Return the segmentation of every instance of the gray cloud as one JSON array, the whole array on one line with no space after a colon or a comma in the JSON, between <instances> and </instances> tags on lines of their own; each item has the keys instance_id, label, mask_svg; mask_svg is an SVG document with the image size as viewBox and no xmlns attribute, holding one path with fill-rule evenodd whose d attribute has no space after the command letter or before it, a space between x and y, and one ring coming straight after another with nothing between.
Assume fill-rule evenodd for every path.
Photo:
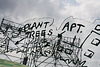
<instances>
[{"instance_id":1,"label":"gray cloud","mask_svg":"<svg viewBox=\"0 0 100 67\"><path fill-rule=\"evenodd\" d=\"M59 0L15 0L17 1L13 0L0 0L0 15L1 19L3 17L8 17L13 18L13 20L19 21L23 21L31 18L38 17L53 17L55 20L55 22L57 22L61 23L66 17L71 16L71 15L75 17L80 18L91 21L91 20L93 21L95 19L100 17L99 15L100 11L100 7L99 9L100 4L99 0L93 0L89 1L83 0L61 0L63 1ZM56 20L58 20L59 18L59 21Z\"/></svg>"},{"instance_id":2,"label":"gray cloud","mask_svg":"<svg viewBox=\"0 0 100 67\"><path fill-rule=\"evenodd\" d=\"M11 0L0 0L0 11L3 11L9 9L14 9L15 7L15 3L16 5L15 1Z\"/></svg>"}]
</instances>

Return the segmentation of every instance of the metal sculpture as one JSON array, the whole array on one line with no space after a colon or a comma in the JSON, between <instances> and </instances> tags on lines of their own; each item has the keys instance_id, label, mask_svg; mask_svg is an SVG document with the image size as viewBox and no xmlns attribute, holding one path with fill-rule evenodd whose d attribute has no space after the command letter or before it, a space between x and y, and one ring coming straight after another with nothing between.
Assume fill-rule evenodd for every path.
<instances>
[{"instance_id":1,"label":"metal sculpture","mask_svg":"<svg viewBox=\"0 0 100 67\"><path fill-rule=\"evenodd\" d=\"M24 25L11 21L8 20L3 18L0 26L0 35L1 33L0 40L0 55L4 55L7 56L8 59L12 61L13 60L9 57L18 58L18 63L26 65L30 67L80 67L85 66L83 65L87 62L86 61L82 61L82 48L78 47L79 45L80 47L80 38L77 38L77 36L71 37L65 37L64 38L63 33L65 33L65 31L56 35L51 35L50 36L51 33L52 33L50 29L49 33L50 31L49 36L50 35L49 37L46 37L46 35L49 35L47 34L44 34L45 30L42 31L41 36L39 36L39 31L37 31L35 37L33 36L34 32L35 31L27 31L28 26L29 26L28 24ZM14 53L12 52L16 52L16 54L16 56L10 55L8 54L10 53ZM42 23L38 25L40 25L40 28L43 23ZM45 27L47 24L48 23L45 23ZM17 55L18 54L20 54L20 56ZM38 27L37 25L36 29ZM32 28L34 25L31 27Z\"/></svg>"}]
</instances>

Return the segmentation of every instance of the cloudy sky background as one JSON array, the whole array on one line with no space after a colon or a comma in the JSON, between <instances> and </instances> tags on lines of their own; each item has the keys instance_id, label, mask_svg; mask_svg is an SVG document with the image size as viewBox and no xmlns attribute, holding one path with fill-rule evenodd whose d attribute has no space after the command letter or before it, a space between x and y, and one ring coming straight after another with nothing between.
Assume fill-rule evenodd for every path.
<instances>
[{"instance_id":1,"label":"cloudy sky background","mask_svg":"<svg viewBox=\"0 0 100 67\"><path fill-rule=\"evenodd\" d=\"M50 17L54 18L54 24L56 24L60 25L63 21L66 18L70 16L73 16L75 18L79 18L92 22L90 23L94 22L95 19L100 19L100 0L0 0L0 20L1 22L2 18L5 18L13 21L18 22L20 23L25 21L29 19L38 18L46 17ZM95 67L99 67L98 65ZM89 66L91 64L90 62ZM99 61L98 63L100 63ZM92 67L91 65L90 67Z\"/></svg>"},{"instance_id":2,"label":"cloudy sky background","mask_svg":"<svg viewBox=\"0 0 100 67\"><path fill-rule=\"evenodd\" d=\"M84 19L88 21L92 21L91 22L95 20L95 19L99 19L100 17L99 15L100 11L100 7L99 9L100 3L100 1L98 0L15 0L17 1L13 0L0 0L0 19L5 18L10 19L14 21L23 22L28 19L43 17L50 17L54 18L56 23L60 22L60 23L66 18L70 16L72 16L76 18L79 18Z\"/></svg>"}]
</instances>

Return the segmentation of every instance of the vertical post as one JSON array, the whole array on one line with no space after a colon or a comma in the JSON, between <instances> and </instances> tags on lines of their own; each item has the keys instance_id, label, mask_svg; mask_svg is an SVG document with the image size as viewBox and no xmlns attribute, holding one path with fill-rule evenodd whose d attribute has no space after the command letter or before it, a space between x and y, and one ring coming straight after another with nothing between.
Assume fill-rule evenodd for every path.
<instances>
[{"instance_id":1,"label":"vertical post","mask_svg":"<svg viewBox=\"0 0 100 67\"><path fill-rule=\"evenodd\" d=\"M23 64L26 65L28 60L28 57L24 57Z\"/></svg>"}]
</instances>

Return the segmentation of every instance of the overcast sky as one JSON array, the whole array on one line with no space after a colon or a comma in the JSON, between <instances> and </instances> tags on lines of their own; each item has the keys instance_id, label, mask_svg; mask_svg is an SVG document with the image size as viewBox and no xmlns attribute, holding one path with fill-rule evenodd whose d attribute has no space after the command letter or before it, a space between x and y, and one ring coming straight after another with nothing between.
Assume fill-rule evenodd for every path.
<instances>
[{"instance_id":1,"label":"overcast sky","mask_svg":"<svg viewBox=\"0 0 100 67\"><path fill-rule=\"evenodd\" d=\"M59 26L63 21L65 19L70 16L73 16L74 18L78 18L86 20L92 22L90 23L94 22L95 19L100 19L100 0L0 0L0 20L1 22L2 18L7 18L5 19L11 20L17 22L23 22L29 19L37 18L48 17L54 18L54 24L58 23ZM100 58L99 59L100 61Z\"/></svg>"},{"instance_id":2,"label":"overcast sky","mask_svg":"<svg viewBox=\"0 0 100 67\"><path fill-rule=\"evenodd\" d=\"M98 19L100 18L99 13L100 15L100 1L98 0L0 0L0 18L1 20L4 16L4 18L8 18L12 20L22 22L28 19L36 18L37 16L37 18L46 17L51 17L55 19L55 22L61 22L66 18L70 16L72 16L76 18L79 18L87 20L92 22L93 20Z\"/></svg>"}]
</instances>

